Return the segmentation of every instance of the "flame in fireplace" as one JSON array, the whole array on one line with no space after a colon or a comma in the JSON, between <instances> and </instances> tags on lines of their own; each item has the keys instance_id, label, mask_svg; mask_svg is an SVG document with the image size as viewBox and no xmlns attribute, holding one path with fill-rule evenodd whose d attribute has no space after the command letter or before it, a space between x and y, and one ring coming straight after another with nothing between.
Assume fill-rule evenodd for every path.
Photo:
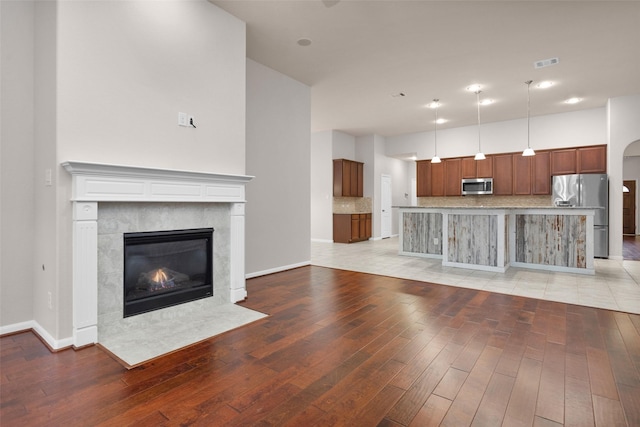
<instances>
[{"instance_id":1,"label":"flame in fireplace","mask_svg":"<svg viewBox=\"0 0 640 427\"><path fill-rule=\"evenodd\" d=\"M156 283L159 284L163 285L167 283L169 279L168 275L166 274L162 268L161 268L157 270L151 275L151 280Z\"/></svg>"}]
</instances>

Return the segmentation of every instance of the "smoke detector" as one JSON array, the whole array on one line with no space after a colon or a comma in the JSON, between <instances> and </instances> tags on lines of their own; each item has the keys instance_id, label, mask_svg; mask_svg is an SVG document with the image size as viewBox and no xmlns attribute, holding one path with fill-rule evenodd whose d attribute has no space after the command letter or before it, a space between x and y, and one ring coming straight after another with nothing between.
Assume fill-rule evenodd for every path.
<instances>
[{"instance_id":1,"label":"smoke detector","mask_svg":"<svg viewBox=\"0 0 640 427\"><path fill-rule=\"evenodd\" d=\"M556 58L552 58L540 60L534 62L534 68L539 69L537 68L542 68L558 64L559 62L559 58L555 57Z\"/></svg>"}]
</instances>

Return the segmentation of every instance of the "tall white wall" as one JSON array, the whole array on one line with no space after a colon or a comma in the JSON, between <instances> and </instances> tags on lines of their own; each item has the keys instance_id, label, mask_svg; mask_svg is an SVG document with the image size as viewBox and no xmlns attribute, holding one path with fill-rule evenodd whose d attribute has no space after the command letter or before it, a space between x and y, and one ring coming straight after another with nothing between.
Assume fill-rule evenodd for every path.
<instances>
[{"instance_id":1,"label":"tall white wall","mask_svg":"<svg viewBox=\"0 0 640 427\"><path fill-rule=\"evenodd\" d=\"M0 284L0 326L33 320L32 300L33 296L34 264L33 259L35 234L33 228L35 208L34 188L35 184L34 165L34 85L35 7L33 2L0 2L0 115L1 119L0 138Z\"/></svg>"},{"instance_id":2,"label":"tall white wall","mask_svg":"<svg viewBox=\"0 0 640 427\"><path fill-rule=\"evenodd\" d=\"M34 155L31 163L35 200L35 217L30 225L36 242L29 260L33 282L24 284L34 296L29 304L21 299L6 301L13 306L8 312L32 313L31 317L54 339L68 338L71 333L71 207L70 176L59 166L62 161L71 160L237 174L245 174L245 24L206 0L149 2L96 0L91 2L43 1L33 2L35 25L19 21L19 25L33 25L34 53ZM177 127L178 111L194 115L197 128ZM2 32L3 53L7 42L21 49L30 39L5 38L4 21ZM52 170L52 186L44 186L45 172ZM16 317L4 318L4 310L0 326L19 321ZM0 287L3 291L16 284L3 281ZM2 11L9 4L24 2L2 2ZM9 64L2 61L3 74ZM51 309L47 302L51 293Z\"/></svg>"},{"instance_id":3,"label":"tall white wall","mask_svg":"<svg viewBox=\"0 0 640 427\"><path fill-rule=\"evenodd\" d=\"M607 140L607 124L605 107L574 112L535 117L531 118L531 145L535 150L566 147L605 144ZM482 150L486 154L522 151L527 145L526 118L508 121L482 124L480 133ZM477 126L462 127L438 130L438 155L442 158L468 156L474 156L478 149L478 131ZM401 135L386 138L386 152L388 156L410 153L417 153L417 159L430 159L434 154L434 142L433 131Z\"/></svg>"},{"instance_id":4,"label":"tall white wall","mask_svg":"<svg viewBox=\"0 0 640 427\"><path fill-rule=\"evenodd\" d=\"M246 270L248 275L252 276L310 263L310 208L311 204L310 187L310 88L305 85L251 60L247 60L247 142L246 173L257 177L247 185L246 228Z\"/></svg>"},{"instance_id":5,"label":"tall white wall","mask_svg":"<svg viewBox=\"0 0 640 427\"><path fill-rule=\"evenodd\" d=\"M333 236L332 220L333 192L332 131L328 130L327 131L315 132L311 134L310 160L310 216L311 226L310 235L312 241L333 242Z\"/></svg>"},{"instance_id":6,"label":"tall white wall","mask_svg":"<svg viewBox=\"0 0 640 427\"><path fill-rule=\"evenodd\" d=\"M608 165L610 189L621 189L623 184L623 158L626 148L631 144L640 140L640 94L609 99L607 107L608 139ZM609 199L610 207L609 245L610 249L610 257L622 260L622 191L610 191Z\"/></svg>"}]
</instances>

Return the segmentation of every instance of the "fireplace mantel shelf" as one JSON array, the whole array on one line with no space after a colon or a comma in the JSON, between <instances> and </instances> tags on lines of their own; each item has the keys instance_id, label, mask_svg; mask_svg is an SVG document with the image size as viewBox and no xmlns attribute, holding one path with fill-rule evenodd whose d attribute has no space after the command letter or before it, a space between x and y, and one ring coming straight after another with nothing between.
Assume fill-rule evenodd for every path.
<instances>
[{"instance_id":1,"label":"fireplace mantel shelf","mask_svg":"<svg viewBox=\"0 0 640 427\"><path fill-rule=\"evenodd\" d=\"M94 163L72 161L68 161L61 164L73 177L72 190L72 201L169 201L192 202L215 202L238 203L244 202L244 185L254 177L252 176L201 172Z\"/></svg>"}]
</instances>

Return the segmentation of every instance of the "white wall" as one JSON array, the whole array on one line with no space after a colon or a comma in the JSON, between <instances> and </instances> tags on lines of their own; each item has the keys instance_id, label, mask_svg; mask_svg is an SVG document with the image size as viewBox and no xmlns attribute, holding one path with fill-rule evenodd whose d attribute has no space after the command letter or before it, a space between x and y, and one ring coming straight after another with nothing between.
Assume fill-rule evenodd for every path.
<instances>
[{"instance_id":1,"label":"white wall","mask_svg":"<svg viewBox=\"0 0 640 427\"><path fill-rule=\"evenodd\" d=\"M25 284L34 295L30 304L20 301L7 301L15 311L32 312L32 318L54 339L69 338L71 331L71 250L70 177L58 164L71 160L238 174L245 174L245 24L206 0L153 2L137 1L118 2L105 0L87 2L35 1L34 50L34 82L35 116L32 172L35 200L35 218L28 226L34 230L35 243L30 261L34 282ZM177 114L180 110L194 115L197 129L177 127ZM45 169L52 169L53 185L49 187L43 184ZM8 39L21 49L29 39ZM20 319L6 319L3 315L0 327ZM15 284L2 281L2 291ZM3 24L2 34L3 52L5 48L5 28ZM52 293L52 308L48 307L48 292ZM9 65L2 61L3 74Z\"/></svg>"},{"instance_id":2,"label":"white wall","mask_svg":"<svg viewBox=\"0 0 640 427\"><path fill-rule=\"evenodd\" d=\"M332 137L333 131L327 131L315 132L311 134L310 161L310 218L311 226L310 235L312 241L333 242L332 214L333 202L333 186Z\"/></svg>"},{"instance_id":3,"label":"white wall","mask_svg":"<svg viewBox=\"0 0 640 427\"><path fill-rule=\"evenodd\" d=\"M640 140L640 101L640 94L609 99L607 107L608 131L608 165L610 189L622 188L623 182L623 158L626 148L631 144ZM610 235L609 239L610 257L616 259L622 259L622 192L610 191Z\"/></svg>"},{"instance_id":4,"label":"white wall","mask_svg":"<svg viewBox=\"0 0 640 427\"><path fill-rule=\"evenodd\" d=\"M311 203L310 188L310 88L284 75L251 60L247 60L247 174L256 176L247 186L246 229L246 270L249 277L310 263L310 209Z\"/></svg>"},{"instance_id":5,"label":"white wall","mask_svg":"<svg viewBox=\"0 0 640 427\"><path fill-rule=\"evenodd\" d=\"M332 145L332 153L333 159L340 159L342 158L350 160L359 161L363 161L356 157L355 143L355 139L353 136L339 131L333 130L331 131Z\"/></svg>"},{"instance_id":6,"label":"white wall","mask_svg":"<svg viewBox=\"0 0 640 427\"><path fill-rule=\"evenodd\" d=\"M35 234L33 228L35 207L34 184L34 81L35 8L33 2L0 2L0 94L1 133L0 158L0 284L0 325L26 322L33 319L33 294L34 266L33 259Z\"/></svg>"},{"instance_id":7,"label":"white wall","mask_svg":"<svg viewBox=\"0 0 640 427\"><path fill-rule=\"evenodd\" d=\"M534 150L566 147L605 144L607 139L606 130L606 114L605 107L574 112L535 117L531 117L531 145ZM526 119L481 124L481 147L485 154L522 151L527 146ZM462 127L438 130L438 155L442 158L472 156L478 151L478 133L477 126ZM434 154L433 131L401 135L386 138L386 155L391 156L415 152L419 160L432 158Z\"/></svg>"}]
</instances>

